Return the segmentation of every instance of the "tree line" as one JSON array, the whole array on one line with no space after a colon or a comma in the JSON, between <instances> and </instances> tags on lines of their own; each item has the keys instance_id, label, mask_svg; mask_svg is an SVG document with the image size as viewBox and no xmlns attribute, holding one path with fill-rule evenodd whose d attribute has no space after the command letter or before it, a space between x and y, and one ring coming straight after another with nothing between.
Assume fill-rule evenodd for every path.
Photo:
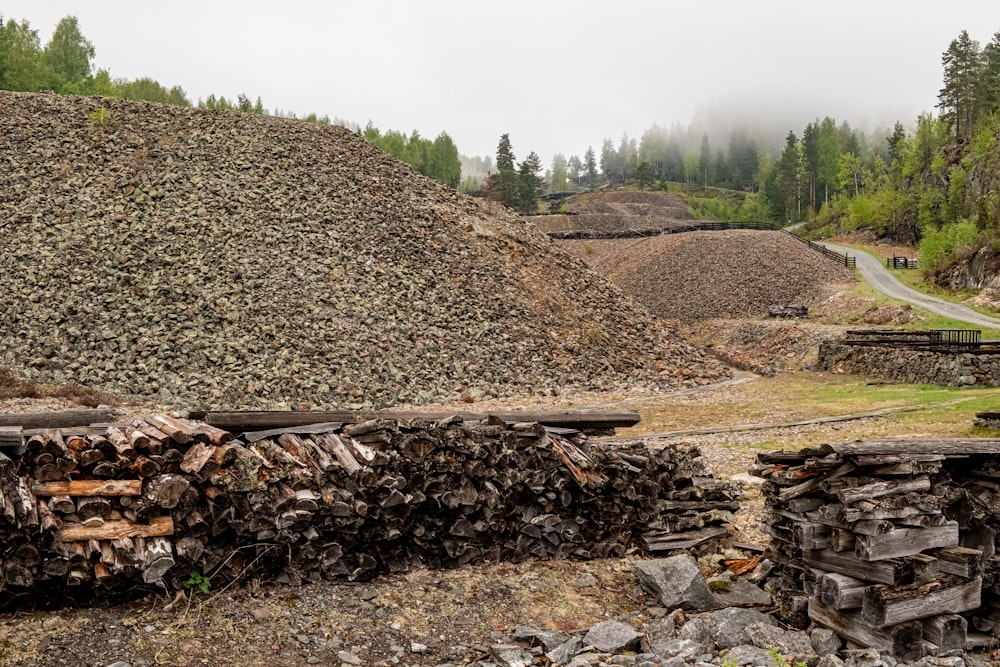
<instances>
[{"instance_id":1,"label":"tree line","mask_svg":"<svg viewBox=\"0 0 1000 667\"><path fill-rule=\"evenodd\" d=\"M184 106L194 106L181 86L166 87L152 78L144 77L131 80L112 76L107 69L95 69L93 63L96 53L94 45L82 34L76 16L67 16L59 21L50 40L43 47L37 31L26 21L4 20L0 15L0 89L21 92L36 92L50 90L60 94L97 95L108 98L140 100ZM362 136L418 171L452 187L457 187L461 178L461 165L457 148L447 133L443 132L433 140L424 139L415 131L409 136L393 130L382 133L369 122ZM195 104L200 108L296 118L295 114L277 109L267 110L259 96L254 100L241 92L234 100L212 94ZM310 113L299 120L324 124L336 124L361 133L358 125L339 119L332 120L327 116Z\"/></svg>"}]
</instances>

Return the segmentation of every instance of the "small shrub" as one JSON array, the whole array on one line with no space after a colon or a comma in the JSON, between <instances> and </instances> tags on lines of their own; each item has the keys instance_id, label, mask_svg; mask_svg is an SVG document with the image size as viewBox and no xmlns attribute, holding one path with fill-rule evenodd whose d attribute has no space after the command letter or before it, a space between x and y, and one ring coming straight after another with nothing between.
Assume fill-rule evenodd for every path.
<instances>
[{"instance_id":1,"label":"small shrub","mask_svg":"<svg viewBox=\"0 0 1000 667\"><path fill-rule=\"evenodd\" d=\"M206 595L211 589L210 579L197 571L192 571L187 580L182 583L183 587L192 591L192 593L199 591Z\"/></svg>"},{"instance_id":2,"label":"small shrub","mask_svg":"<svg viewBox=\"0 0 1000 667\"><path fill-rule=\"evenodd\" d=\"M105 107L100 107L88 115L88 120L92 123L98 125L105 125L111 122L111 114Z\"/></svg>"}]
</instances>

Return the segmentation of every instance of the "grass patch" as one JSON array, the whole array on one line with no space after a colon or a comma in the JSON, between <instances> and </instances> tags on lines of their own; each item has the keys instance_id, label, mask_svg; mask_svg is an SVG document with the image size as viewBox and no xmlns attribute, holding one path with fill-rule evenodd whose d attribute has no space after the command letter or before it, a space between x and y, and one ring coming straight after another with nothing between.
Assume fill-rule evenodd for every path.
<instances>
[{"instance_id":1,"label":"grass patch","mask_svg":"<svg viewBox=\"0 0 1000 667\"><path fill-rule=\"evenodd\" d=\"M972 437L976 429L971 423L975 412L992 409L1000 395L1000 388L965 388L879 383L862 376L798 371L783 373L773 378L763 378L704 394L658 397L636 406L641 416L640 424L619 434L627 436L711 427L727 427L750 424L775 424L864 413L889 408L917 408L911 411L901 411L863 422L840 422L847 441L861 437L893 437L907 434L926 437Z\"/></svg>"},{"instance_id":2,"label":"grass patch","mask_svg":"<svg viewBox=\"0 0 1000 667\"><path fill-rule=\"evenodd\" d=\"M56 385L46 384L20 378L7 368L0 367L0 400L6 400L18 398L38 399L49 398L57 398L68 399L87 407L96 407L100 405L118 405L117 397L109 393L75 384Z\"/></svg>"}]
</instances>

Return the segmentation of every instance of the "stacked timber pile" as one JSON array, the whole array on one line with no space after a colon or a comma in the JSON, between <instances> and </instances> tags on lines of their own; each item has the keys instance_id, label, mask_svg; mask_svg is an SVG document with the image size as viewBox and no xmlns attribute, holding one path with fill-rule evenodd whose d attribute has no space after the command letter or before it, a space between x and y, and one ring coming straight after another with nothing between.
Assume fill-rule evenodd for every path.
<instances>
[{"instance_id":1,"label":"stacked timber pile","mask_svg":"<svg viewBox=\"0 0 1000 667\"><path fill-rule=\"evenodd\" d=\"M558 392L565 388L609 390L638 385L668 387L700 385L729 377L728 370L663 327L539 231L502 206L467 197L417 173L344 128L273 117L123 100L0 91L0 293L18 296L0 300L0 364L26 378L54 384L74 383L179 409L212 404L243 408L293 409L301 405L355 409Z\"/></svg>"},{"instance_id":2,"label":"stacked timber pile","mask_svg":"<svg viewBox=\"0 0 1000 667\"><path fill-rule=\"evenodd\" d=\"M734 485L715 481L705 470L697 450L676 447L651 452L642 443L588 446L586 435L569 429L548 429L535 422L507 422L495 417L465 422L461 417L312 424L234 434L202 422L156 415L81 429L23 431L17 426L1 430L6 451L24 450L19 457L0 455L0 608L104 596L129 596L149 588L176 590L195 572L216 584L250 577L291 582L337 577L359 580L418 567L447 568L477 561L620 556L633 549L644 553L703 547L721 538L736 506Z\"/></svg>"},{"instance_id":3,"label":"stacked timber pile","mask_svg":"<svg viewBox=\"0 0 1000 667\"><path fill-rule=\"evenodd\" d=\"M762 529L771 536L770 556L778 565L770 584L788 616L803 615L858 645L888 651L903 659L919 656L921 652L973 648L995 642L1000 635L1000 560L994 554L1000 520L1000 439L939 440L899 439L862 441L799 451L760 454L754 472L765 479L766 506Z\"/></svg>"}]
</instances>

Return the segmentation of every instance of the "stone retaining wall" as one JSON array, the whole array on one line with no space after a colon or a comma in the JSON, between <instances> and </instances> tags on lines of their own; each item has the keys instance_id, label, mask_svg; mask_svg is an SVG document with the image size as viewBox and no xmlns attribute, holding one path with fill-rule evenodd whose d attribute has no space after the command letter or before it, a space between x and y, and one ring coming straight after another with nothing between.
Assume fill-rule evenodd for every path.
<instances>
[{"instance_id":1,"label":"stone retaining wall","mask_svg":"<svg viewBox=\"0 0 1000 667\"><path fill-rule=\"evenodd\" d=\"M917 384L930 384L946 386L1000 386L1000 353L979 353L914 350L888 346L850 345L837 340L822 341L819 348L817 369L863 375L895 382Z\"/></svg>"}]
</instances>

